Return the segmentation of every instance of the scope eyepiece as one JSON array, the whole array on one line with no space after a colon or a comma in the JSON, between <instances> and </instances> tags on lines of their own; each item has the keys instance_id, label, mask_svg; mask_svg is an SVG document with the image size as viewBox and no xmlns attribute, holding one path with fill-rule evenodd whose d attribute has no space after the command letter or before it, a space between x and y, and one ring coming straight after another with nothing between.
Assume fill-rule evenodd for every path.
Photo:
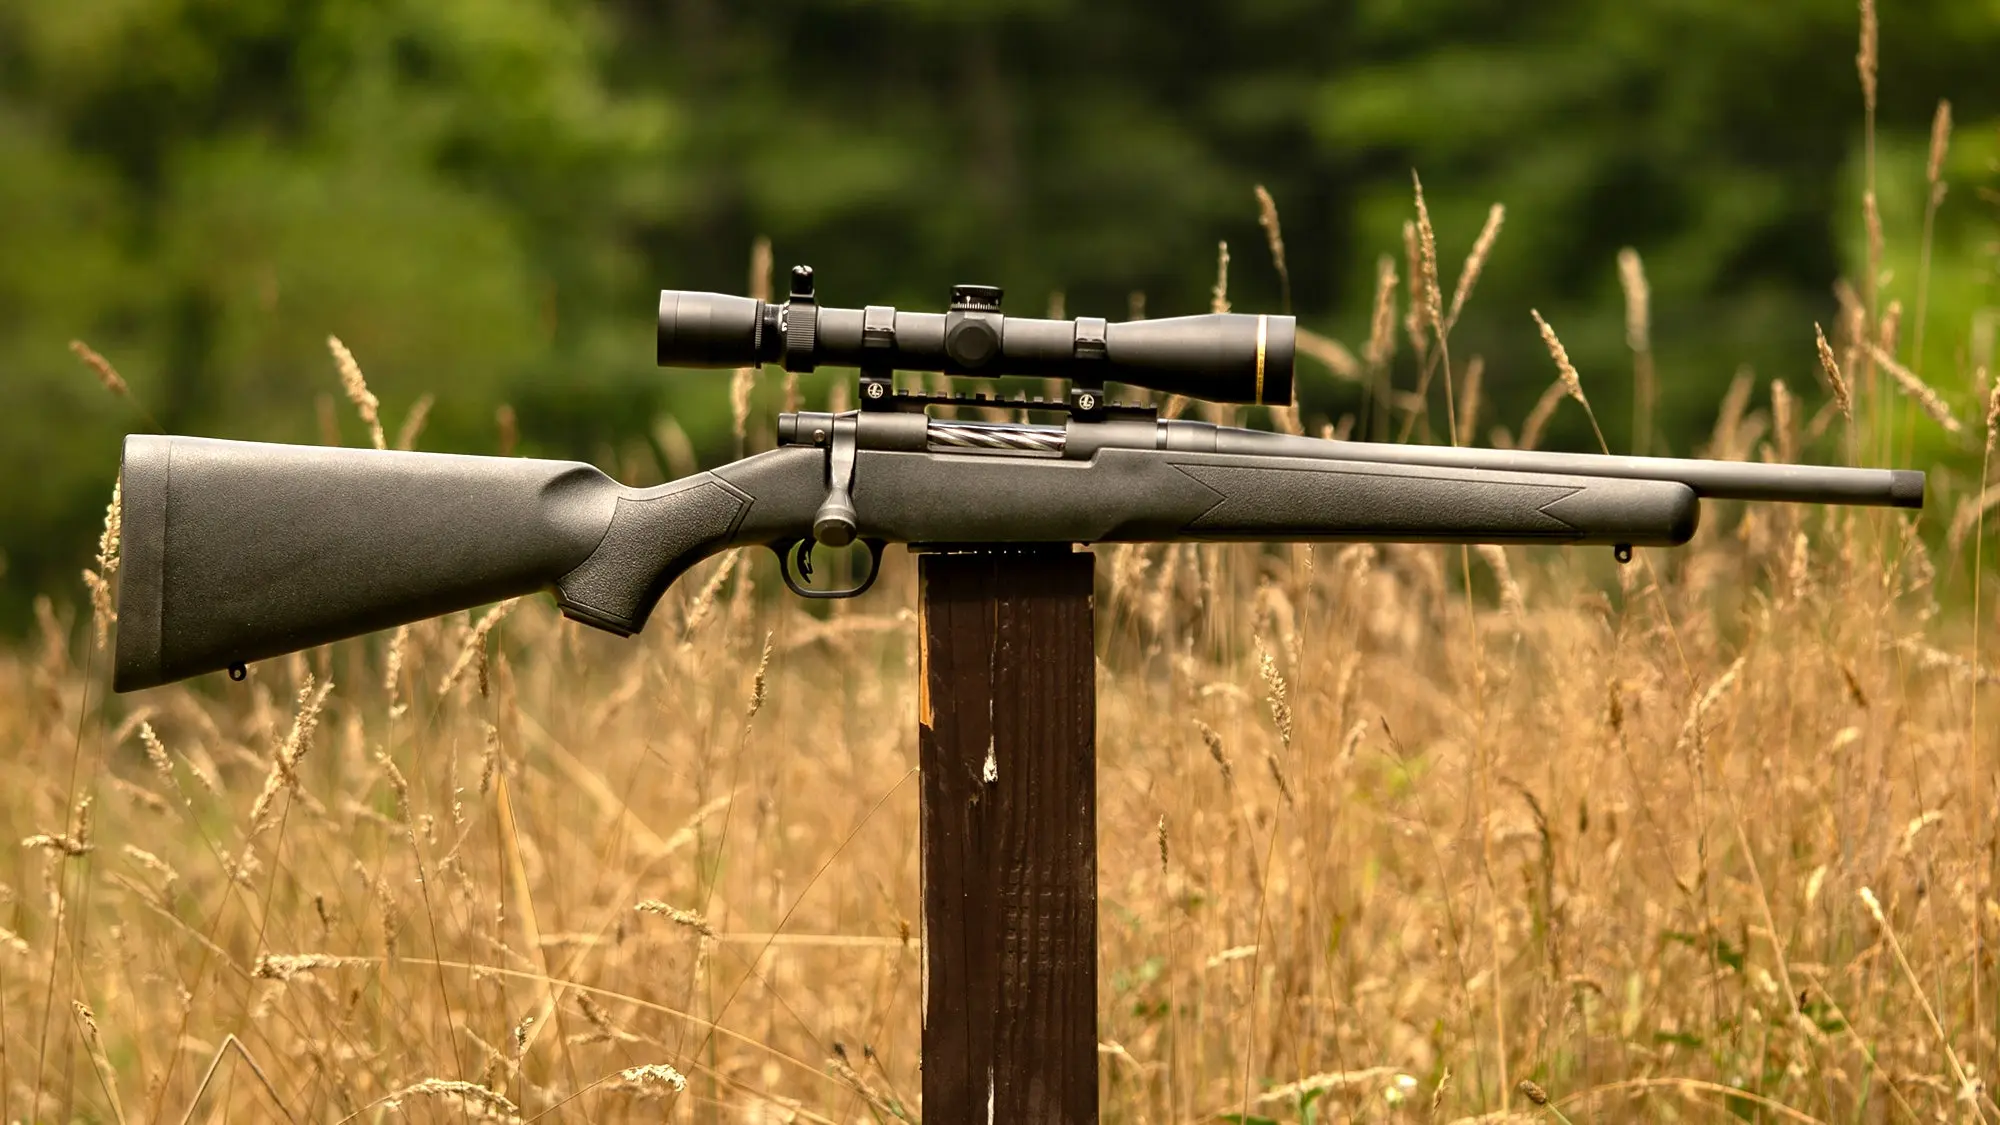
<instances>
[{"instance_id":1,"label":"scope eyepiece","mask_svg":"<svg viewBox=\"0 0 2000 1125\"><path fill-rule=\"evenodd\" d=\"M660 295L656 362L661 366L720 367L753 366L760 362L765 303L751 298L704 292L663 290Z\"/></svg>"},{"instance_id":2,"label":"scope eyepiece","mask_svg":"<svg viewBox=\"0 0 2000 1125\"><path fill-rule=\"evenodd\" d=\"M723 294L667 290L660 293L658 363L670 367L740 367L775 361L796 372L822 366L854 367L881 381L893 370L939 372L949 375L1056 377L1094 388L1110 381L1213 401L1286 406L1292 402L1296 328L1294 317L1231 312L1116 323L1089 317L1064 320L1003 316L1000 288L969 285L955 286L948 313L907 312L884 306L845 310L816 303L808 273L795 277L793 298L780 305Z\"/></svg>"}]
</instances>

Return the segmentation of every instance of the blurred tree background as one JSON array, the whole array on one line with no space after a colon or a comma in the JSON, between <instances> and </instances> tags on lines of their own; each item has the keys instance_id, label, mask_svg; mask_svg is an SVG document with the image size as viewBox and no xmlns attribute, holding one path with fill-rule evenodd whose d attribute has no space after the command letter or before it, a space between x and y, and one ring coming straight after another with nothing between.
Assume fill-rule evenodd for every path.
<instances>
[{"instance_id":1,"label":"blurred tree background","mask_svg":"<svg viewBox=\"0 0 2000 1125\"><path fill-rule=\"evenodd\" d=\"M653 293L661 286L745 292L751 242L768 235L780 266L812 262L828 302L938 308L956 280L1005 285L1012 311L1123 316L1135 291L1153 316L1205 310L1220 239L1232 245L1231 299L1244 310L1280 306L1251 188L1268 185L1282 214L1295 312L1357 350L1366 336L1377 256L1401 253L1412 167L1423 173L1449 286L1492 201L1507 204L1507 224L1454 340L1454 357L1484 356L1490 424L1515 426L1553 374L1527 311L1538 307L1564 335L1616 449L1630 440L1630 384L1616 254L1636 247L1649 273L1662 396L1654 452L1693 450L1740 365L1817 397L1812 322L1835 323L1834 280L1865 262L1855 8L1842 0L1553 0L1531 5L1483 0L986 0L797 0L751 5L702 0L0 0L0 624L19 625L31 590L76 588L128 429L311 442L329 424L362 441L351 411L315 409L336 381L324 340L337 333L360 359L392 430L424 392L437 395L423 448L495 452L497 406L513 406L524 452L616 462L672 416L706 464L730 454L727 377L652 368ZM1952 98L1957 119L1931 266L1923 354L1902 353L1974 421L1970 371L1990 359L2000 147L2000 4L1992 0L1883 0L1879 174L1891 295L1915 309L1927 142L1935 100ZM1360 390L1301 360L1308 424L1359 409ZM130 380L130 402L107 396L66 347L88 340ZM1545 445L1585 448L1589 428L1566 412ZM1921 469L1967 455L1941 442L1909 452ZM1405 343L1397 382L1416 381Z\"/></svg>"}]
</instances>

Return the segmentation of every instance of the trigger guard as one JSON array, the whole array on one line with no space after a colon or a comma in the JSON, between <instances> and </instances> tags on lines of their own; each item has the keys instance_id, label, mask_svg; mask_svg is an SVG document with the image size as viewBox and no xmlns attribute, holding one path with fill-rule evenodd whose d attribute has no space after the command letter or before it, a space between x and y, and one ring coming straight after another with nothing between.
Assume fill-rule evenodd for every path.
<instances>
[{"instance_id":1,"label":"trigger guard","mask_svg":"<svg viewBox=\"0 0 2000 1125\"><path fill-rule=\"evenodd\" d=\"M870 563L867 573L857 584L849 588L832 590L813 589L802 584L794 575L791 563L796 559L808 559L814 540L810 537L773 541L768 545L778 557L780 574L788 589L797 596L813 599L841 599L859 596L871 589L880 571L882 554L887 541L874 537L863 537L854 541L866 550ZM810 561L801 577L810 580Z\"/></svg>"}]
</instances>

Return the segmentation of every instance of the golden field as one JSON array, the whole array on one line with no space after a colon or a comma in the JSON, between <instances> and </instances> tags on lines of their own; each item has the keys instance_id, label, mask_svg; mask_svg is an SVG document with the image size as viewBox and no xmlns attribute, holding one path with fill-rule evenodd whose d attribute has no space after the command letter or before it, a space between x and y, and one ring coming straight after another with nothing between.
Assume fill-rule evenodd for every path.
<instances>
[{"instance_id":1,"label":"golden field","mask_svg":"<svg viewBox=\"0 0 2000 1125\"><path fill-rule=\"evenodd\" d=\"M1098 548L1099 1100L1106 1123L1686 1120L2000 1122L1989 1084L2000 1063L1997 602L1984 555L1998 391L1969 371L1983 429L1897 364L1900 308L1871 284L1844 291L1842 318L1819 344L1823 404L1743 375L1721 405L1704 456L1902 465L1947 418L1982 474L1972 482L1935 475L1926 513L1709 503L1696 541L1615 566L1609 551L1373 545ZM669 591L645 636L620 642L563 621L543 598L455 616L185 685L107 697L114 529L86 585L41 601L39 638L0 658L0 826L10 846L0 890L0 1121L541 1120L779 1123L920 1120L916 569L896 551L874 593L822 612L782 594L768 552L706 562ZM1455 367L1446 338L1502 219L1499 209L1447 295L1420 195L1403 276L1385 259L1372 337L1358 358L1322 339L1313 354L1376 388L1375 407L1438 441L1478 434L1477 360ZM1555 409L1587 409L1587 388L1544 325L1559 379L1509 443L1533 446ZM1642 265L1622 261L1641 409L1654 395ZM1443 396L1390 392L1386 372L1402 335ZM383 427L355 360L335 345L346 389L383 445ZM741 375L738 437L756 389ZM80 344L114 393L125 384Z\"/></svg>"},{"instance_id":2,"label":"golden field","mask_svg":"<svg viewBox=\"0 0 2000 1125\"><path fill-rule=\"evenodd\" d=\"M1932 561L1915 519L1885 512L1710 504L1697 542L1616 568L1606 551L1371 546L1099 549L1100 1065L1106 1121L1191 1121L1242 1110L1288 1120L1313 1088L1317 1120L1573 1119L1995 1120L1982 1080L1996 1064L1993 673L1976 715L1974 620L1942 591L1964 568ZM88 622L45 610L41 644L0 664L6 833L23 841L5 870L4 1109L6 1120L277 1120L394 1118L819 1121L919 1118L914 568L897 552L878 591L820 618L779 597L768 554L706 564L671 591L642 639L604 639L532 601L256 666L246 684L209 681L112 698ZM1718 428L1719 443L1763 425L1754 414ZM1518 1092L1524 1078L1548 1091L1545 1109Z\"/></svg>"}]
</instances>

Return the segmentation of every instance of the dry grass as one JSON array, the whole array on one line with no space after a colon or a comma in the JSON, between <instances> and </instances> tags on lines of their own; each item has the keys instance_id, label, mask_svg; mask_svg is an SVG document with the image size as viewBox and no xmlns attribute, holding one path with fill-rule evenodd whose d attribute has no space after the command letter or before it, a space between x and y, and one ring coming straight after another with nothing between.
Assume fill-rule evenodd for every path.
<instances>
[{"instance_id":1,"label":"dry grass","mask_svg":"<svg viewBox=\"0 0 2000 1125\"><path fill-rule=\"evenodd\" d=\"M1238 1106L1247 1063L1259 1112L1285 1119L1305 1089L1361 1121L1447 1120L1498 1108L1501 1076L1530 1079L1575 1121L1741 1112L1823 1122L1994 1113L1961 1093L1993 1069L1994 812L1966 801L1962 780L1991 770L1967 740L1973 673L1966 623L1938 616L1921 545L1888 513L1715 507L1692 547L1656 555L1661 587L1588 551L1480 552L1505 596L1467 608L1447 549L1352 546L1295 553L1165 546L1102 551L1101 888L1103 1099L1107 1121L1186 1121ZM40 652L0 660L0 725L8 741L5 827L15 841L5 979L6 1117L108 1116L271 1119L271 1095L222 1048L232 1034L300 1121L402 1114L569 1120L847 1121L919 1113L915 693L908 564L895 560L881 592L826 619L774 598L768 559L746 556L680 582L647 637L622 643L561 622L543 601L412 626L400 651L402 680L445 689L390 694L382 638L255 666L247 684L206 683L106 701L88 630L51 615ZM1475 746L1491 761L1492 801L1474 816ZM88 817L62 785L77 746Z\"/></svg>"}]
</instances>

